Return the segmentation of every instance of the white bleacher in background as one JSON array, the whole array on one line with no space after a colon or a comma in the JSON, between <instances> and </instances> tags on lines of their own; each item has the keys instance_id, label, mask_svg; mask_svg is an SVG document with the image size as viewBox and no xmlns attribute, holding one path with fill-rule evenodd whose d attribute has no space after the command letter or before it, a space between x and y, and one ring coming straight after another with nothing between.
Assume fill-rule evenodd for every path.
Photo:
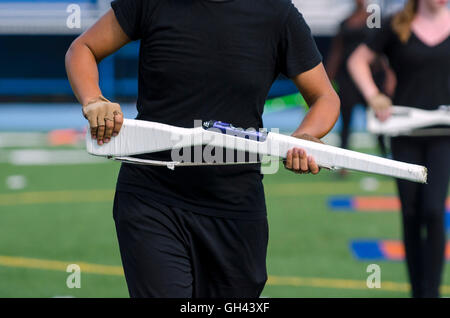
<instances>
[{"instance_id":1,"label":"white bleacher in background","mask_svg":"<svg viewBox=\"0 0 450 318\"><path fill-rule=\"evenodd\" d=\"M340 23L344 18L350 14L354 7L353 0L293 0L294 3L299 10L304 16L314 35L334 35Z\"/></svg>"},{"instance_id":2,"label":"white bleacher in background","mask_svg":"<svg viewBox=\"0 0 450 318\"><path fill-rule=\"evenodd\" d=\"M314 35L330 36L335 34L341 22L354 10L355 0L292 0L295 5L304 16L310 27ZM377 4L380 6L382 15L388 15L400 9L406 1L404 0L366 0L366 4Z\"/></svg>"},{"instance_id":3,"label":"white bleacher in background","mask_svg":"<svg viewBox=\"0 0 450 318\"><path fill-rule=\"evenodd\" d=\"M32 1L26 2L22 1L18 2L10 1L0 1L0 34L79 34L95 22L105 9L105 5L109 5L110 1L106 0L94 1L85 1L69 0L66 2L59 2ZM81 29L72 29L66 26L66 21L69 15L66 10L70 4L79 4L81 11Z\"/></svg>"},{"instance_id":4,"label":"white bleacher in background","mask_svg":"<svg viewBox=\"0 0 450 318\"><path fill-rule=\"evenodd\" d=\"M40 1L16 1L0 0L0 34L79 34L95 22L98 17L106 11L109 7L110 0L102 0L92 1L86 0L78 1L74 0L50 2ZM340 22L352 11L354 4L354 0L293 0L306 19L315 35L327 36L335 33ZM80 4L81 10L81 29L71 29L66 26L66 20L69 14L65 11L70 3ZM370 2L376 2L382 5L384 15L390 13L393 9L397 9L405 0L367 0Z\"/></svg>"}]
</instances>

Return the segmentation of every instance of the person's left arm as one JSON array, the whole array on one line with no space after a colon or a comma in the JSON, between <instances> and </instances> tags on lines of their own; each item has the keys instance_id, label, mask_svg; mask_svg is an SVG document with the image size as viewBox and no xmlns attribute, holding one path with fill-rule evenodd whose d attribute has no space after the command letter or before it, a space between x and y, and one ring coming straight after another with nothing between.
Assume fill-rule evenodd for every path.
<instances>
[{"instance_id":1,"label":"person's left arm","mask_svg":"<svg viewBox=\"0 0 450 318\"><path fill-rule=\"evenodd\" d=\"M292 80L298 88L308 105L310 109L299 126L292 135L297 138L320 142L320 138L326 135L333 127L339 117L340 109L340 99L331 84L322 63L315 67L292 78ZM288 153L285 164L287 169L297 173L305 173L310 172L314 174L318 173L320 169L312 157L307 154L305 150L298 148L293 148Z\"/></svg>"},{"instance_id":2,"label":"person's left arm","mask_svg":"<svg viewBox=\"0 0 450 318\"><path fill-rule=\"evenodd\" d=\"M319 65L310 70L296 76L292 80L296 85L310 108L303 121L293 134L296 137L306 134L319 139L325 136L333 127L339 117L340 109L340 100L337 94L333 88L321 62Z\"/></svg>"}]
</instances>

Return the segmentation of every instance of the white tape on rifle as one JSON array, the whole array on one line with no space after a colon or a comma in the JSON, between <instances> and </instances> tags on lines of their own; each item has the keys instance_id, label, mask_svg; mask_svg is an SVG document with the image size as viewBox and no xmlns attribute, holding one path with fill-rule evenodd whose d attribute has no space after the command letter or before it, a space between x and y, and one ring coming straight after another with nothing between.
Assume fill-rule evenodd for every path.
<instances>
[{"instance_id":1,"label":"white tape on rifle","mask_svg":"<svg viewBox=\"0 0 450 318\"><path fill-rule=\"evenodd\" d=\"M204 127L190 128L182 128L154 122L125 119L121 131L117 137L113 137L110 142L101 146L87 134L86 139L87 151L93 155L108 157L112 159L144 164L165 165L171 168L180 165L203 165L203 163L164 162L133 158L131 156L187 147L205 145L247 152L261 156L266 155L282 158L286 158L288 150L297 147L304 149L308 154L314 157L317 164L322 167L341 168L389 176L424 183L427 179L427 169L422 166L400 162L305 140L272 132L266 134L258 132L250 132L235 128L231 125L220 122L205 122ZM208 164L222 164L224 163L211 162ZM235 162L231 162L228 164L241 164Z\"/></svg>"}]
</instances>

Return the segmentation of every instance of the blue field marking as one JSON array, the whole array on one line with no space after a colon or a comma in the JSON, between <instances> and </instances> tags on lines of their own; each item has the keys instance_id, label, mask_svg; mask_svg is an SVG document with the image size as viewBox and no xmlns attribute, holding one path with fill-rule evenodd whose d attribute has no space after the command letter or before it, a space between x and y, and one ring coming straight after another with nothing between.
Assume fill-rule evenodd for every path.
<instances>
[{"instance_id":1,"label":"blue field marking","mask_svg":"<svg viewBox=\"0 0 450 318\"><path fill-rule=\"evenodd\" d=\"M352 198L347 196L343 197L332 197L326 202L328 202L328 206L330 210L337 211L353 212L355 211L354 202Z\"/></svg>"},{"instance_id":2,"label":"blue field marking","mask_svg":"<svg viewBox=\"0 0 450 318\"><path fill-rule=\"evenodd\" d=\"M354 240L350 242L350 249L352 254L357 260L364 261L384 260L385 261L403 261L405 257L405 252L403 242L400 240L387 240L365 239L359 240ZM446 245L445 254L445 259L450 262L450 241L447 241Z\"/></svg>"},{"instance_id":3,"label":"blue field marking","mask_svg":"<svg viewBox=\"0 0 450 318\"><path fill-rule=\"evenodd\" d=\"M382 251L378 242L374 240L355 240L350 242L350 249L357 260L385 260L385 256Z\"/></svg>"}]
</instances>

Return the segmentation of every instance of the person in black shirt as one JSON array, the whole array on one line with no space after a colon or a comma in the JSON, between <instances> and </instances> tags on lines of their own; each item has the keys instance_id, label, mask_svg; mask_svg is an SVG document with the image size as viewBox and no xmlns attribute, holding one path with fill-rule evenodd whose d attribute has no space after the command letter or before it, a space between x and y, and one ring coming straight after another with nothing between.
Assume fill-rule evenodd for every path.
<instances>
[{"instance_id":1,"label":"person in black shirt","mask_svg":"<svg viewBox=\"0 0 450 318\"><path fill-rule=\"evenodd\" d=\"M310 106L310 111L292 136L318 141L332 128L339 114L339 100L328 79L310 31L301 14L289 0L117 0L112 2L112 9L93 26L73 42L66 56L68 78L90 124L92 136L102 145L118 134L123 120L119 105L102 98L98 83L97 63L130 41L140 40L137 119L152 121L189 128L194 126L194 120L220 120L239 127L259 129L263 127L262 116L264 103L273 82L280 72L292 79ZM114 217L127 284L131 297L259 297L267 278L265 262L268 234L265 200L259 164L216 166L181 167L171 171L162 167L122 164L118 178L114 206ZM286 160L286 168L298 173L318 173L319 169L313 158L301 149L291 149ZM169 159L167 152L150 156L156 159Z\"/></svg>"},{"instance_id":2,"label":"person in black shirt","mask_svg":"<svg viewBox=\"0 0 450 318\"><path fill-rule=\"evenodd\" d=\"M359 47L349 60L349 70L369 104L374 110L381 122L390 116L391 99L379 92L370 75L369 64L377 54L386 54L396 74L398 82L393 101L395 105L415 107L432 111L441 105L450 105L450 11L447 7L448 0L409 0L402 11L385 21L380 30ZM400 180L396 180L402 208L403 232L408 270L412 288L412 297L438 297L444 261L445 245L445 205L450 175L450 135L436 137L424 136L420 137L408 136L391 138L391 146L394 159L426 166L428 170L428 184L421 184Z\"/></svg>"},{"instance_id":3,"label":"person in black shirt","mask_svg":"<svg viewBox=\"0 0 450 318\"><path fill-rule=\"evenodd\" d=\"M359 90L356 86L347 69L347 63L349 58L354 51L369 35L371 30L367 26L367 20L369 16L364 0L355 0L355 9L350 16L345 19L340 25L338 33L333 40L326 64L327 73L331 81L335 81L337 85L339 94L341 101L341 116L342 120L341 137L341 148L348 148L348 144L352 112L356 104L365 105L365 101ZM389 96L392 96L395 89L396 81L395 76L387 64L384 57L380 55L371 65L371 70L377 85L380 89ZM379 145L383 156L386 156L386 150L383 136L378 136ZM345 175L347 170L341 169L340 171L341 175Z\"/></svg>"}]
</instances>

